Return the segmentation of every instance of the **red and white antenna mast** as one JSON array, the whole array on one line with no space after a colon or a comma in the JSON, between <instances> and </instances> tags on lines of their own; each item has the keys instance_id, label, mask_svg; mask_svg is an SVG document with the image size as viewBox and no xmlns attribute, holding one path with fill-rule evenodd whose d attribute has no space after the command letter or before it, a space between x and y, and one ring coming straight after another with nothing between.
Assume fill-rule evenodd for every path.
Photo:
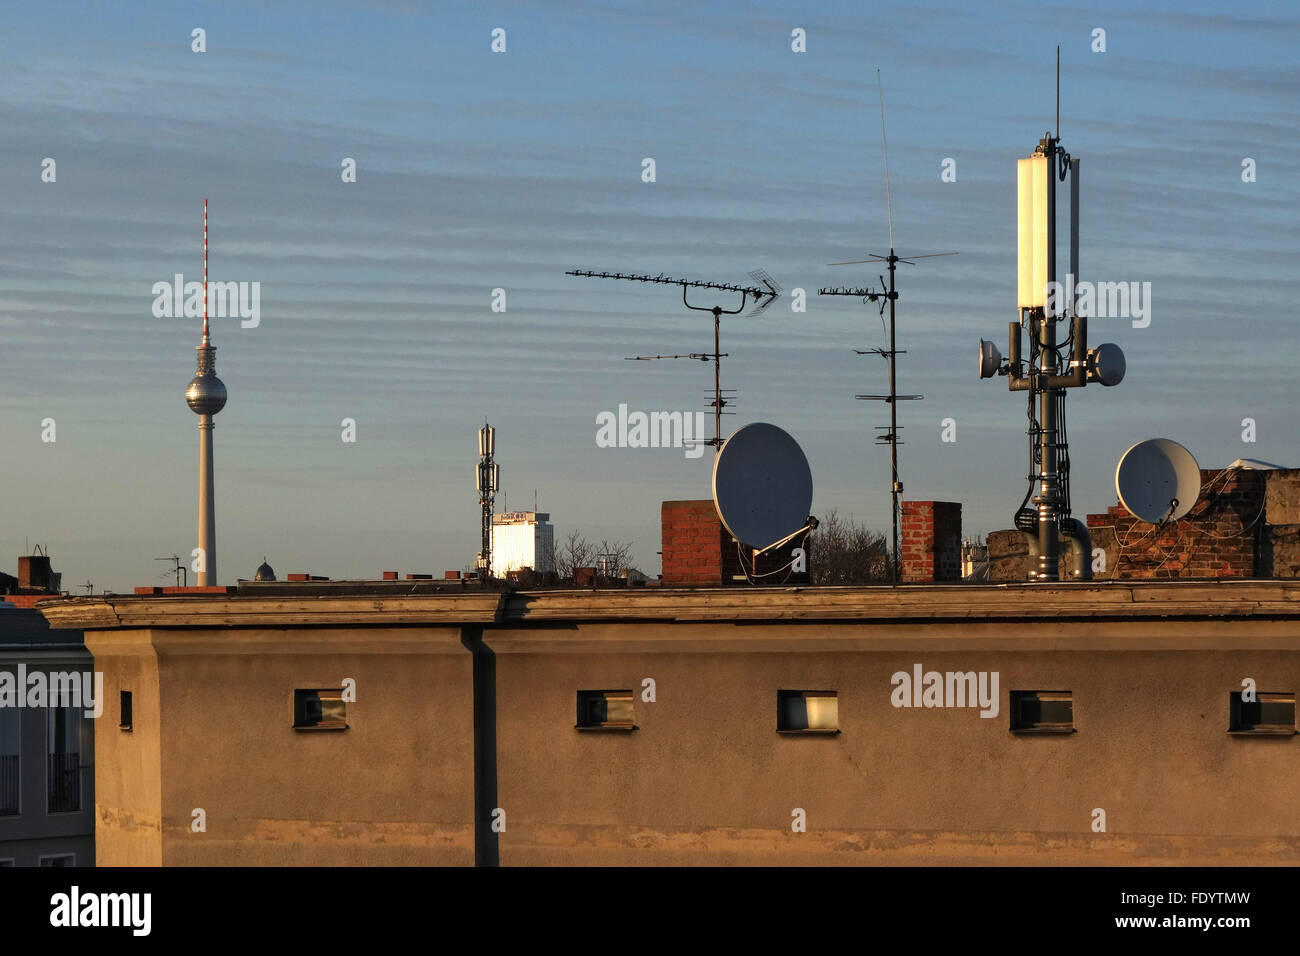
<instances>
[{"instance_id":1,"label":"red and white antenna mast","mask_svg":"<svg viewBox=\"0 0 1300 956\"><path fill-rule=\"evenodd\" d=\"M204 202L203 225L203 325L202 345L209 345L208 304L208 200L205 196Z\"/></svg>"}]
</instances>

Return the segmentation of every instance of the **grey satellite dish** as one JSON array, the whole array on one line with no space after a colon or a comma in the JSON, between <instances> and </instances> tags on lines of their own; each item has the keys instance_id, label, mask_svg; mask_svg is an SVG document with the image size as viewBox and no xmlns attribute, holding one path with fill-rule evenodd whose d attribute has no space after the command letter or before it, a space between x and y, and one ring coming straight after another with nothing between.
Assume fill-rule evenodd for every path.
<instances>
[{"instance_id":1,"label":"grey satellite dish","mask_svg":"<svg viewBox=\"0 0 1300 956\"><path fill-rule=\"evenodd\" d=\"M997 374L1002 362L1001 354L993 342L981 339L979 349L979 375L981 379L992 377Z\"/></svg>"},{"instance_id":2,"label":"grey satellite dish","mask_svg":"<svg viewBox=\"0 0 1300 956\"><path fill-rule=\"evenodd\" d=\"M1189 451L1179 443L1166 439L1149 439L1131 446L1119 460L1115 477L1116 490L1121 504L1137 518L1155 525L1177 520L1187 514L1195 504L1200 494L1201 480L1199 465Z\"/></svg>"},{"instance_id":3,"label":"grey satellite dish","mask_svg":"<svg viewBox=\"0 0 1300 956\"><path fill-rule=\"evenodd\" d=\"M1122 348L1112 343L1104 343L1088 351L1087 361L1090 381L1097 381L1104 386L1113 387L1122 381L1126 372L1126 361Z\"/></svg>"},{"instance_id":4,"label":"grey satellite dish","mask_svg":"<svg viewBox=\"0 0 1300 956\"><path fill-rule=\"evenodd\" d=\"M783 430L768 423L754 423L742 427L728 437L715 459L712 481L714 504L723 525L732 536L752 549L761 551L780 543L808 527L813 491L811 472L806 458L797 442Z\"/></svg>"}]
</instances>

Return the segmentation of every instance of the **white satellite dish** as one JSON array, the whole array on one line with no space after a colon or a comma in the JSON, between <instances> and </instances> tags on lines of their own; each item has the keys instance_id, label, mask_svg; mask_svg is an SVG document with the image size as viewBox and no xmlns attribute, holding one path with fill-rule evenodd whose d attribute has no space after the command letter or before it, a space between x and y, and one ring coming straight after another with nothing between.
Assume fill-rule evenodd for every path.
<instances>
[{"instance_id":1,"label":"white satellite dish","mask_svg":"<svg viewBox=\"0 0 1300 956\"><path fill-rule=\"evenodd\" d=\"M725 528L734 538L755 550L764 550L791 537L807 527L813 492L811 472L806 458L797 442L783 430L768 423L754 423L742 427L728 437L715 459L712 481L715 508Z\"/></svg>"},{"instance_id":2,"label":"white satellite dish","mask_svg":"<svg viewBox=\"0 0 1300 956\"><path fill-rule=\"evenodd\" d=\"M1200 494L1201 480L1199 465L1189 451L1179 443L1166 439L1148 439L1132 446L1120 457L1115 476L1116 491L1122 505L1137 518L1155 525L1177 520L1187 514L1195 504Z\"/></svg>"}]
</instances>

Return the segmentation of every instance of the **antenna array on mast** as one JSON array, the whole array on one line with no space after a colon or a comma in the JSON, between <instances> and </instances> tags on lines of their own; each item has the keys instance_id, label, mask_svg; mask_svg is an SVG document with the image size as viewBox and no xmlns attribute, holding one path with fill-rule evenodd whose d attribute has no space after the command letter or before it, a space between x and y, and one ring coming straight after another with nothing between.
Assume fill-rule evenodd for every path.
<instances>
[{"instance_id":1,"label":"antenna array on mast","mask_svg":"<svg viewBox=\"0 0 1300 956\"><path fill-rule=\"evenodd\" d=\"M720 384L720 359L729 355L720 351L720 317L724 314L732 315L741 313L750 299L754 303L747 317L758 316L780 297L783 290L765 270L754 270L749 273L755 284L747 286L717 282L677 278L661 273L656 275L574 269L564 273L571 276L605 279L612 279L681 286L684 305L690 310L711 312L714 320L714 351L710 353L689 353L666 355L646 355L626 357L635 361L649 361L663 359L693 359L707 362L713 360L715 379L711 402L706 404L713 409L715 420L715 437L701 442L714 446L716 452L723 444L721 433L721 415L733 413L724 411L726 407L735 406L734 390L722 388ZM741 305L735 309L724 309L720 306L694 306L687 300L687 290L692 288L741 294Z\"/></svg>"},{"instance_id":2,"label":"antenna array on mast","mask_svg":"<svg viewBox=\"0 0 1300 956\"><path fill-rule=\"evenodd\" d=\"M888 365L889 393L855 395L855 399L885 402L890 410L890 425L875 427L883 433L874 437L876 444L889 444L891 452L891 472L892 582L898 584L900 571L899 507L904 485L899 478L897 446L903 443L899 435L902 428L897 422L897 402L919 400L924 396L917 394L900 395L897 391L896 357L907 352L896 348L896 302L898 298L895 282L897 263L915 265L914 259L956 255L956 251L904 256L897 255L894 248L892 217L892 190L890 186L884 116L883 85L877 70L887 202L890 250L887 256L871 253L868 259L831 263L827 265L836 266L885 263L889 276L887 284L882 274L879 288L851 286L820 288L819 295L860 298L864 303L880 303L879 310L882 318L887 305L889 310L888 347L856 351L860 354L873 354L882 356Z\"/></svg>"}]
</instances>

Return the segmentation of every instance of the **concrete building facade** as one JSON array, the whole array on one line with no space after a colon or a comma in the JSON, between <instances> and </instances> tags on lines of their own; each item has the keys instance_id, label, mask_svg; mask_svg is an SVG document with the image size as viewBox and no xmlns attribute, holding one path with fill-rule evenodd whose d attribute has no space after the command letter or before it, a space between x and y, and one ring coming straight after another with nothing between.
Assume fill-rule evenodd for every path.
<instances>
[{"instance_id":1,"label":"concrete building facade","mask_svg":"<svg viewBox=\"0 0 1300 956\"><path fill-rule=\"evenodd\" d=\"M0 866L94 866L94 720L85 716L84 709L61 695L72 684L62 676L76 674L78 690L95 669L78 630L52 629L39 612L0 603Z\"/></svg>"},{"instance_id":2,"label":"concrete building facade","mask_svg":"<svg viewBox=\"0 0 1300 956\"><path fill-rule=\"evenodd\" d=\"M1300 864L1300 763L1295 758L1294 695L1300 684L1300 581L1237 581L825 588L409 593L409 582L265 586L218 595L73 598L40 606L55 626L83 628L111 701L124 689L135 695L135 730L97 735L99 860L106 865L335 864L1287 864ZM1253 686L1265 704L1241 703L1243 686Z\"/></svg>"},{"instance_id":3,"label":"concrete building facade","mask_svg":"<svg viewBox=\"0 0 1300 956\"><path fill-rule=\"evenodd\" d=\"M554 572L554 528L549 523L549 514L536 512L508 512L492 516L492 559L491 572L494 577L505 579L510 572L528 568L541 573Z\"/></svg>"}]
</instances>

